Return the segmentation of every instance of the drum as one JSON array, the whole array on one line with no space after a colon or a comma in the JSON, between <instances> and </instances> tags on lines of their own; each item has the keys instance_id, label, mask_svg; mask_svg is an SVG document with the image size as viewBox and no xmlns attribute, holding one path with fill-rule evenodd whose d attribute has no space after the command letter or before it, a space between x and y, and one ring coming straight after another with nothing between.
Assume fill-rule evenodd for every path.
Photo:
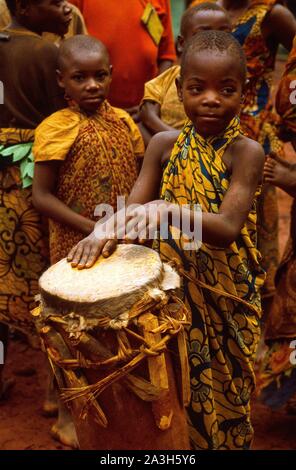
<instances>
[{"instance_id":1,"label":"drum","mask_svg":"<svg viewBox=\"0 0 296 470\"><path fill-rule=\"evenodd\" d=\"M185 410L190 398L190 387L185 328L190 323L189 312L176 294L176 289L180 288L180 278L170 265L162 263L157 252L146 247L135 245L119 245L113 255L106 259L101 257L92 268L83 270L74 268L64 259L51 267L40 277L40 306L32 312L35 323L56 378L63 400L68 403L72 413L81 449L97 450L178 449L190 449Z\"/></svg>"}]
</instances>

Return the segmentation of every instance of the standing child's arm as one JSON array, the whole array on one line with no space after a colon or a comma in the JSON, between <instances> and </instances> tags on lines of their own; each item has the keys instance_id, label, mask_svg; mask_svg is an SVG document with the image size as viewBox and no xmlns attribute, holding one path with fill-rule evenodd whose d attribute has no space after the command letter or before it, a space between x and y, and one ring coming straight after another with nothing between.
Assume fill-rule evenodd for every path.
<instances>
[{"instance_id":1,"label":"standing child's arm","mask_svg":"<svg viewBox=\"0 0 296 470\"><path fill-rule=\"evenodd\" d=\"M57 176L61 162L57 161L50 161L48 162L36 162L35 166L33 184L33 203L37 210L39 210L44 215L85 235L90 234L94 228L95 222L80 215L73 211L65 204L57 198L54 194L56 187Z\"/></svg>"},{"instance_id":2,"label":"standing child's arm","mask_svg":"<svg viewBox=\"0 0 296 470\"><path fill-rule=\"evenodd\" d=\"M294 37L296 33L296 21L293 15L290 10L282 5L276 4L272 9L269 14L266 18L263 24L263 32L266 38L271 40L271 41L276 48L280 43L289 51L291 50L293 42Z\"/></svg>"},{"instance_id":3,"label":"standing child's arm","mask_svg":"<svg viewBox=\"0 0 296 470\"><path fill-rule=\"evenodd\" d=\"M215 246L226 247L236 240L239 235L242 228L246 221L254 200L255 194L258 187L262 180L265 157L263 149L261 145L254 141L245 137L241 137L238 141L234 143L229 150L232 174L230 184L217 214L207 213L203 213L202 222L203 242L208 243Z\"/></svg>"},{"instance_id":4,"label":"standing child's arm","mask_svg":"<svg viewBox=\"0 0 296 470\"><path fill-rule=\"evenodd\" d=\"M168 90L172 87L175 87L176 100L177 98L177 89L175 83L176 70L179 71L179 68L173 67L149 81L145 85L143 99L140 106L140 117L143 124L153 135L159 132L166 131L170 131L175 130L161 119L161 108L165 102Z\"/></svg>"},{"instance_id":5,"label":"standing child's arm","mask_svg":"<svg viewBox=\"0 0 296 470\"><path fill-rule=\"evenodd\" d=\"M140 117L142 122L149 131L153 134L164 131L169 131L174 130L173 128L162 121L160 117L160 107L159 103L150 101L144 101L141 107L140 112Z\"/></svg>"}]
</instances>

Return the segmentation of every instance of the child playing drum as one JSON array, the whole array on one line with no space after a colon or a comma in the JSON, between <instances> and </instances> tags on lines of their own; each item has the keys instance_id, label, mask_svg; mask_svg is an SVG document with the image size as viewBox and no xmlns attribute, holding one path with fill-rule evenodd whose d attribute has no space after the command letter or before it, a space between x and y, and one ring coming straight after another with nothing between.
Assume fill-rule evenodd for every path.
<instances>
[{"instance_id":1,"label":"child playing drum","mask_svg":"<svg viewBox=\"0 0 296 470\"><path fill-rule=\"evenodd\" d=\"M260 145L241 134L238 115L242 101L246 75L245 59L240 45L230 34L220 31L205 31L197 34L186 47L182 57L181 75L177 82L179 96L189 120L181 132L163 132L153 137L148 147L140 175L128 200L128 205L134 203L145 204L146 216L150 206L161 207L161 211L179 211L181 204L199 204L202 209L202 223L203 241L199 251L184 251L179 241L169 236L167 240L160 240L160 253L164 259L178 259L183 268L185 301L192 311L192 325L188 334L188 347L191 370L191 401L188 411L192 446L198 449L232 449L249 448L254 433L250 421L250 399L254 386L253 363L260 332L259 324L261 312L260 295L259 291L265 276L260 266L260 256L256 247L256 199L259 192L264 162L264 153ZM98 240L93 232L70 251L68 261L79 268L90 267L101 253L107 257L117 244L107 236L102 240ZM194 220L194 211L187 209L187 217Z\"/></svg>"}]
</instances>

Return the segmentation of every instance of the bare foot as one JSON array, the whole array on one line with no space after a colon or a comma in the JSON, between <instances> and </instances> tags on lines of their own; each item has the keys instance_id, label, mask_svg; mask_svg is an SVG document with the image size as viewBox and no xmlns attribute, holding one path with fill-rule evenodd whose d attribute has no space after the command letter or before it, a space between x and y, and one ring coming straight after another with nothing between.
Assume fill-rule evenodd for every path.
<instances>
[{"instance_id":1,"label":"bare foot","mask_svg":"<svg viewBox=\"0 0 296 470\"><path fill-rule=\"evenodd\" d=\"M74 424L72 418L71 414L64 404L59 400L59 413L57 422L53 425L51 429L51 433L52 437L60 442L64 445L68 446L74 449L78 449L79 447L77 436Z\"/></svg>"},{"instance_id":2,"label":"bare foot","mask_svg":"<svg viewBox=\"0 0 296 470\"><path fill-rule=\"evenodd\" d=\"M58 422L52 426L51 430L51 434L53 438L61 443L74 449L78 449L79 447L75 428L73 422L65 424L64 426L58 425Z\"/></svg>"},{"instance_id":3,"label":"bare foot","mask_svg":"<svg viewBox=\"0 0 296 470\"><path fill-rule=\"evenodd\" d=\"M280 158L274 154L271 154L271 156L267 158L264 168L264 181L275 185L279 187L289 194L293 197L296 197L296 165L288 162Z\"/></svg>"}]
</instances>

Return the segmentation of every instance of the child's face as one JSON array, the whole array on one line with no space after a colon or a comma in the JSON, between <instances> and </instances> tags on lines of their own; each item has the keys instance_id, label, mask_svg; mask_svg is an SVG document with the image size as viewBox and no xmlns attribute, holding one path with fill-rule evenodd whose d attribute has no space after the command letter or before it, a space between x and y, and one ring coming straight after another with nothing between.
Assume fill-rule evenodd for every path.
<instances>
[{"instance_id":1,"label":"child's face","mask_svg":"<svg viewBox=\"0 0 296 470\"><path fill-rule=\"evenodd\" d=\"M194 35L200 31L209 30L218 30L222 31L231 32L231 24L230 19L227 14L222 11L204 10L206 11L200 11L196 13L187 21L186 30L184 31L183 36L178 36L178 50L181 54L185 45Z\"/></svg>"},{"instance_id":2,"label":"child's face","mask_svg":"<svg viewBox=\"0 0 296 470\"><path fill-rule=\"evenodd\" d=\"M66 0L42 0L37 3L31 3L23 10L23 16L26 20L26 25L32 30L40 33L45 32L50 32L62 36L67 33L72 17L72 8Z\"/></svg>"},{"instance_id":3,"label":"child's face","mask_svg":"<svg viewBox=\"0 0 296 470\"><path fill-rule=\"evenodd\" d=\"M194 35L199 31L206 30L219 30L229 32L231 32L231 24L230 19L227 14L222 11L206 10L204 11L200 11L192 17L187 26L184 36L184 40L187 41Z\"/></svg>"},{"instance_id":4,"label":"child's face","mask_svg":"<svg viewBox=\"0 0 296 470\"><path fill-rule=\"evenodd\" d=\"M183 71L183 80L177 80L178 95L181 101L183 101L185 112L194 125L198 133L206 137L219 134L224 131L235 115L239 113L241 104L243 87L240 64L238 64L238 59L226 52L221 54L211 51L205 51L195 52L188 58Z\"/></svg>"},{"instance_id":5,"label":"child's face","mask_svg":"<svg viewBox=\"0 0 296 470\"><path fill-rule=\"evenodd\" d=\"M72 100L83 110L89 113L95 113L106 98L108 94L111 81L111 69L108 58L104 52L89 52L85 51L84 55L80 52L71 57L67 58L63 69L58 75L59 85L64 88L67 96Z\"/></svg>"}]
</instances>

